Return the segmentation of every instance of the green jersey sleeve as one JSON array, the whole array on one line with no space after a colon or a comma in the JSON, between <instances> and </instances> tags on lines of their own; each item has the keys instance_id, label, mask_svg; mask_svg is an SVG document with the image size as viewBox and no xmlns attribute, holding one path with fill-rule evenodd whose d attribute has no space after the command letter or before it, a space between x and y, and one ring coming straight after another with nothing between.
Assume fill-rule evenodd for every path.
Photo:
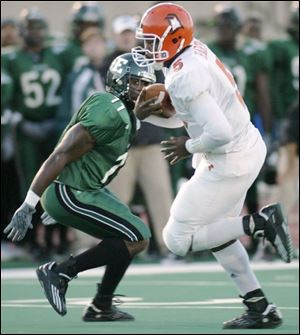
<instances>
[{"instance_id":1,"label":"green jersey sleeve","mask_svg":"<svg viewBox=\"0 0 300 335\"><path fill-rule=\"evenodd\" d=\"M135 132L135 125L130 116L130 113L120 99L108 93L98 93L93 94L83 102L78 111L73 117L69 124L62 135L61 140L65 133L73 126L78 123L82 124L93 137L95 139L95 143L92 149L77 160L67 165L57 179L61 182L80 190L93 190L98 189L108 184L114 177L125 163L130 145Z\"/></svg>"},{"instance_id":2,"label":"green jersey sleeve","mask_svg":"<svg viewBox=\"0 0 300 335\"><path fill-rule=\"evenodd\" d=\"M93 95L81 106L82 112L80 116L79 122L86 128L96 141L98 143L106 143L111 140L112 132L115 138L118 131L122 124L122 120L117 113L115 109L111 107L111 102L106 94L97 93Z\"/></svg>"}]
</instances>

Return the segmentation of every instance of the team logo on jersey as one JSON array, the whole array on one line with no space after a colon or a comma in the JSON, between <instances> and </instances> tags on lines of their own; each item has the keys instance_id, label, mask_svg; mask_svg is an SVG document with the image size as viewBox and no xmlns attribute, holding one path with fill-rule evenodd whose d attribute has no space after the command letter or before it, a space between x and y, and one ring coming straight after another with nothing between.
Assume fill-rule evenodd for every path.
<instances>
[{"instance_id":1,"label":"team logo on jersey","mask_svg":"<svg viewBox=\"0 0 300 335\"><path fill-rule=\"evenodd\" d=\"M177 31L178 29L183 27L177 16L174 14L169 14L169 16L168 14L166 18L169 22L170 27L171 25L171 34Z\"/></svg>"}]
</instances>

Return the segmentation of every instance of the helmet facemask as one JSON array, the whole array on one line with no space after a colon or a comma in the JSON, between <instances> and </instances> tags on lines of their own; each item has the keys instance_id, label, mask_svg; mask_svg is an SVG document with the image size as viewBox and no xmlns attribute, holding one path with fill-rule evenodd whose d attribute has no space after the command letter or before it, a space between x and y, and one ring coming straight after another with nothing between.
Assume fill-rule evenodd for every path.
<instances>
[{"instance_id":1,"label":"helmet facemask","mask_svg":"<svg viewBox=\"0 0 300 335\"><path fill-rule=\"evenodd\" d=\"M133 59L137 65L142 66L152 66L156 70L160 70L163 66L163 62L169 58L169 52L165 50L162 50L163 44L166 37L172 28L169 26L161 37L157 35L153 34L144 34L142 28L138 28L136 32L136 39L143 41L145 47L136 47L131 50Z\"/></svg>"}]
</instances>

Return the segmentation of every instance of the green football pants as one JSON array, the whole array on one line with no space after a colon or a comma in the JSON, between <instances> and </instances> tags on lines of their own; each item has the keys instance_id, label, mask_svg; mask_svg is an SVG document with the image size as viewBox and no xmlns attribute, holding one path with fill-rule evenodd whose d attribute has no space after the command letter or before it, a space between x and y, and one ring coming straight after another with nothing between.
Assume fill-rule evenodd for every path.
<instances>
[{"instance_id":1,"label":"green football pants","mask_svg":"<svg viewBox=\"0 0 300 335\"><path fill-rule=\"evenodd\" d=\"M41 201L42 206L49 215L59 223L74 228L100 239L107 238L120 238L130 241L139 241L151 238L150 230L140 218L131 213L129 207L124 204L112 193L108 189L104 188L94 191L80 191L63 184L54 182L46 189L42 196Z\"/></svg>"}]
</instances>

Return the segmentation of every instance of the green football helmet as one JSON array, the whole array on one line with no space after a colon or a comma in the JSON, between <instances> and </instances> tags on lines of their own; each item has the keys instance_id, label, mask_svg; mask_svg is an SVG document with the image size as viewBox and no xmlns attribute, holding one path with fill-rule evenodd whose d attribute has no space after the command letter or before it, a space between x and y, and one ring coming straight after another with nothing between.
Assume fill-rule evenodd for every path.
<instances>
[{"instance_id":1,"label":"green football helmet","mask_svg":"<svg viewBox=\"0 0 300 335\"><path fill-rule=\"evenodd\" d=\"M72 26L73 34L77 37L89 26L95 26L101 29L104 29L105 23L104 15L104 11L102 7L95 1L78 1L73 4L72 10Z\"/></svg>"},{"instance_id":2,"label":"green football helmet","mask_svg":"<svg viewBox=\"0 0 300 335\"><path fill-rule=\"evenodd\" d=\"M218 5L215 9L215 25L218 26L229 25L233 27L238 31L241 29L242 25L242 21L240 15L238 11L235 7Z\"/></svg>"},{"instance_id":3,"label":"green football helmet","mask_svg":"<svg viewBox=\"0 0 300 335\"><path fill-rule=\"evenodd\" d=\"M25 9L21 11L19 27L20 27L20 32L26 44L30 46L34 46L41 45L45 39L48 32L48 25L46 19L43 14L38 10L40 9L33 7L35 8Z\"/></svg>"},{"instance_id":4,"label":"green football helmet","mask_svg":"<svg viewBox=\"0 0 300 335\"><path fill-rule=\"evenodd\" d=\"M132 107L133 102L131 96L130 79L137 79L144 82L148 84L152 84L156 82L156 77L153 68L148 66L141 67L136 64L133 59L131 53L126 53L116 57L111 64L107 73L106 82L106 90L116 96L120 98L123 102Z\"/></svg>"}]
</instances>

